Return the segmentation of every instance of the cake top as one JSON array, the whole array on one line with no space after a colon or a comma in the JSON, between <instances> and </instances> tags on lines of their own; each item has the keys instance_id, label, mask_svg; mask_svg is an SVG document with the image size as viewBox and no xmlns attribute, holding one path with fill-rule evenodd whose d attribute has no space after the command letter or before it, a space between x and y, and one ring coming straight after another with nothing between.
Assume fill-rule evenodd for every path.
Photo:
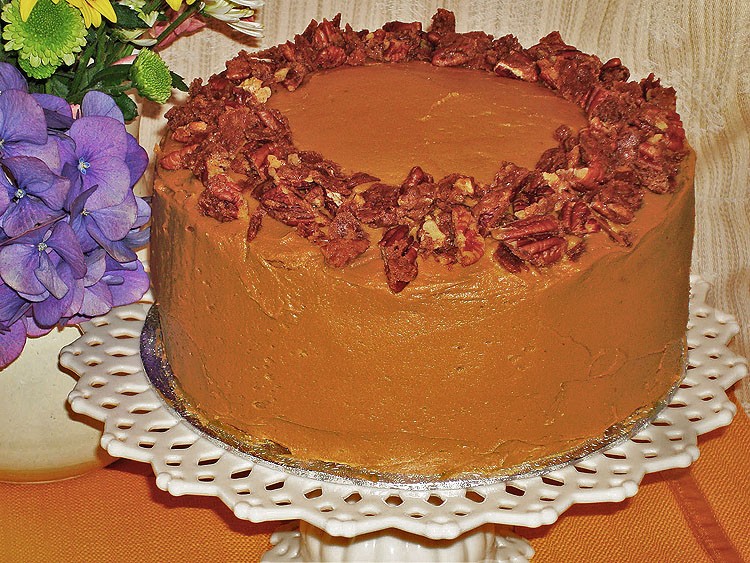
<instances>
[{"instance_id":1,"label":"cake top","mask_svg":"<svg viewBox=\"0 0 750 563\"><path fill-rule=\"evenodd\" d=\"M617 58L606 62L566 45L555 31L527 50L511 35L496 39L482 32L456 33L452 13L439 9L426 33L419 22L392 22L371 33L340 26L340 18L312 24L292 41L254 54L243 52L206 83L193 82L188 103L167 113L170 134L159 166L166 170L189 169L205 185L198 204L200 212L221 222L248 218L248 240L256 238L266 214L292 228L321 249L326 264L337 269L352 263L371 246L371 237L376 234L390 290L399 292L418 275L418 256L452 266L470 266L489 253L500 266L516 274L530 267L545 267L564 260L574 261L585 251L587 236L601 230L620 245L632 244L628 228L642 204L645 189L659 194L674 191L681 162L688 152L672 89L662 87L652 75L639 82L628 81L629 72ZM437 177L415 164L401 182L374 177L371 170L351 171L323 155L297 147L289 120L268 100L276 91L282 97L307 83L316 72L384 63L412 63L419 61L438 67L461 67L530 83L578 106L586 117L582 127L558 126L553 137L558 144L543 152L533 168L520 162L501 162L489 181L479 172L454 170Z\"/></svg>"}]
</instances>

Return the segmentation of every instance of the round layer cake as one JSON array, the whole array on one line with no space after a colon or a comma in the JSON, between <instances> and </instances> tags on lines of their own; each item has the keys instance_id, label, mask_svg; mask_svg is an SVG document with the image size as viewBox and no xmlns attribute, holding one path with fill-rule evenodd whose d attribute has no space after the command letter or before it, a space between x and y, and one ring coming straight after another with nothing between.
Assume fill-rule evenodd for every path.
<instances>
[{"instance_id":1,"label":"round layer cake","mask_svg":"<svg viewBox=\"0 0 750 563\"><path fill-rule=\"evenodd\" d=\"M166 353L181 391L201 417L246 444L270 444L289 459L357 468L369 474L407 474L442 480L466 474L488 476L545 466L650 414L683 376L693 222L693 161L675 107L675 93L651 77L635 83L617 58L604 63L567 45L554 33L526 50L510 35L496 39L481 32L456 34L451 14L440 9L427 32L417 23L391 23L372 33L341 29L338 19L313 24L293 41L255 54L242 53L205 84L194 83L187 104L169 111L169 132L160 149L154 204L152 266Z\"/></svg>"}]
</instances>

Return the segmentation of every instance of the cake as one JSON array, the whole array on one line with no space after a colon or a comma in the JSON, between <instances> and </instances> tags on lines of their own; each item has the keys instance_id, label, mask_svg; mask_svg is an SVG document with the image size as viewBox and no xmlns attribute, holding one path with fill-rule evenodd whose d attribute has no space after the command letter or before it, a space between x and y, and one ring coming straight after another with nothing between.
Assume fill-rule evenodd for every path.
<instances>
[{"instance_id":1,"label":"cake","mask_svg":"<svg viewBox=\"0 0 750 563\"><path fill-rule=\"evenodd\" d=\"M527 50L512 36L494 38L482 32L456 33L452 13L440 9L426 32L419 23L392 22L373 32L341 28L339 18L314 22L294 40L254 54L242 52L206 83L194 82L187 103L168 112L168 132L159 149L152 230L152 270L164 347L179 389L194 412L252 452L267 448L301 466L345 468L373 478L408 475L439 481L464 475L497 476L546 466L614 437L651 415L683 377L693 222L693 159L675 105L675 92L650 76L636 83L618 58L603 62L568 45L554 32Z\"/></svg>"}]
</instances>

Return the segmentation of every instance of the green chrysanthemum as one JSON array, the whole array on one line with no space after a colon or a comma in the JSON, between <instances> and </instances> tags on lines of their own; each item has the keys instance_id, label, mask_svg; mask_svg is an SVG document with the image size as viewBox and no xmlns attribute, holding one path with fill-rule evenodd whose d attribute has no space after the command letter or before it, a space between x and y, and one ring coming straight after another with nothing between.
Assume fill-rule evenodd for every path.
<instances>
[{"instance_id":1,"label":"green chrysanthemum","mask_svg":"<svg viewBox=\"0 0 750 563\"><path fill-rule=\"evenodd\" d=\"M61 64L72 65L75 61L75 54L80 52L86 43L86 29L80 12L65 2L55 3L51 0L38 0L26 21L22 20L18 0L13 0L3 8L1 17L7 24L3 31L2 38L6 41L4 49L18 51L19 65L31 76L42 79L50 76Z\"/></svg>"},{"instance_id":2,"label":"green chrysanthemum","mask_svg":"<svg viewBox=\"0 0 750 563\"><path fill-rule=\"evenodd\" d=\"M161 104L166 102L171 95L172 87L172 78L168 68L164 62L157 53L147 49L142 49L132 65L130 75L134 85L142 96Z\"/></svg>"},{"instance_id":3,"label":"green chrysanthemum","mask_svg":"<svg viewBox=\"0 0 750 563\"><path fill-rule=\"evenodd\" d=\"M50 77L58 67L58 65L46 65L42 64L35 67L31 66L28 60L19 57L18 61L18 65L25 74L30 77L42 80Z\"/></svg>"}]
</instances>

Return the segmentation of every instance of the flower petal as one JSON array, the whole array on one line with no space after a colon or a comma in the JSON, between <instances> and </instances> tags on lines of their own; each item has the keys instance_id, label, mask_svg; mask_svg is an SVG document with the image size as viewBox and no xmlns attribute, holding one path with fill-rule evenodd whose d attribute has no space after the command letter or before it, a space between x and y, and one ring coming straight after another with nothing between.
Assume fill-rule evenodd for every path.
<instances>
[{"instance_id":1,"label":"flower petal","mask_svg":"<svg viewBox=\"0 0 750 563\"><path fill-rule=\"evenodd\" d=\"M112 158L123 160L127 151L127 135L124 125L112 117L96 116L85 116L75 120L67 134L75 141L78 155L89 162L91 157L97 156L101 158Z\"/></svg>"},{"instance_id":2,"label":"flower petal","mask_svg":"<svg viewBox=\"0 0 750 563\"><path fill-rule=\"evenodd\" d=\"M91 317L105 314L112 308L113 304L112 294L108 285L105 282L101 281L85 289L83 301L79 314Z\"/></svg>"},{"instance_id":3,"label":"flower petal","mask_svg":"<svg viewBox=\"0 0 750 563\"><path fill-rule=\"evenodd\" d=\"M0 278L10 287L21 293L31 295L38 295L45 292L45 288L37 278L34 272L39 267L39 253L36 246L25 244L12 244L0 248Z\"/></svg>"},{"instance_id":4,"label":"flower petal","mask_svg":"<svg viewBox=\"0 0 750 563\"><path fill-rule=\"evenodd\" d=\"M3 150L7 150L6 144L24 141L36 144L44 144L47 140L47 133L46 122L42 108L31 95L20 90L7 90L0 93L0 137L4 143Z\"/></svg>"},{"instance_id":5,"label":"flower petal","mask_svg":"<svg viewBox=\"0 0 750 563\"><path fill-rule=\"evenodd\" d=\"M112 97L102 92L92 90L85 95L81 103L81 112L83 116L101 116L113 118L124 124L124 118L121 111Z\"/></svg>"},{"instance_id":6,"label":"flower petal","mask_svg":"<svg viewBox=\"0 0 750 563\"><path fill-rule=\"evenodd\" d=\"M127 139L127 153L125 157L125 161L130 171L130 187L134 186L141 177L147 168L149 160L147 152L145 150L132 135L128 134Z\"/></svg>"},{"instance_id":7,"label":"flower petal","mask_svg":"<svg viewBox=\"0 0 750 563\"><path fill-rule=\"evenodd\" d=\"M42 108L46 119L47 127L52 129L65 130L71 126L73 121L73 117L70 104L64 99L54 95L41 93L34 93L32 95Z\"/></svg>"},{"instance_id":8,"label":"flower petal","mask_svg":"<svg viewBox=\"0 0 750 563\"><path fill-rule=\"evenodd\" d=\"M6 331L0 331L0 370L6 367L20 355L24 347L26 340L26 334L25 325L22 319L20 319L15 323Z\"/></svg>"},{"instance_id":9,"label":"flower petal","mask_svg":"<svg viewBox=\"0 0 750 563\"><path fill-rule=\"evenodd\" d=\"M31 314L24 317L24 321L26 326L26 333L28 337L33 338L43 336L47 334L51 331L52 327L45 328L41 327L34 321L33 316Z\"/></svg>"},{"instance_id":10,"label":"flower petal","mask_svg":"<svg viewBox=\"0 0 750 563\"><path fill-rule=\"evenodd\" d=\"M2 62L0 65L0 93L11 89L26 91L28 90L27 82L25 78L18 68L8 63ZM23 0L20 4L24 4Z\"/></svg>"},{"instance_id":11,"label":"flower petal","mask_svg":"<svg viewBox=\"0 0 750 563\"><path fill-rule=\"evenodd\" d=\"M63 298L69 291L69 287L62 278L59 273L55 264L46 252L39 253L39 265L34 271L37 278L42 284L49 291L52 296L59 300ZM52 298L45 300L49 302Z\"/></svg>"},{"instance_id":12,"label":"flower petal","mask_svg":"<svg viewBox=\"0 0 750 563\"><path fill-rule=\"evenodd\" d=\"M5 284L0 283L0 330L13 324L17 320L24 315L30 306L29 302L20 297L15 291Z\"/></svg>"},{"instance_id":13,"label":"flower petal","mask_svg":"<svg viewBox=\"0 0 750 563\"><path fill-rule=\"evenodd\" d=\"M127 264L127 268L120 269L116 271L110 271L109 274L116 274L122 278L122 284L108 286L112 295L112 307L138 302L148 290L150 284L148 275L143 268L143 264L139 261L135 261Z\"/></svg>"},{"instance_id":14,"label":"flower petal","mask_svg":"<svg viewBox=\"0 0 750 563\"><path fill-rule=\"evenodd\" d=\"M17 202L9 204L4 214L0 219L0 225L6 233L12 237L18 236L39 225L43 224L60 214L48 208L42 201L30 196L26 196Z\"/></svg>"},{"instance_id":15,"label":"flower petal","mask_svg":"<svg viewBox=\"0 0 750 563\"><path fill-rule=\"evenodd\" d=\"M19 156L5 159L1 162L11 173L15 179L18 187L42 200L48 207L54 210L61 210L71 184L69 180L53 173L44 161L34 157Z\"/></svg>"},{"instance_id":16,"label":"flower petal","mask_svg":"<svg viewBox=\"0 0 750 563\"><path fill-rule=\"evenodd\" d=\"M137 218L137 208L136 199L131 191L128 191L122 202L116 205L91 211L91 215L102 233L111 241L119 240L125 237L130 231Z\"/></svg>"},{"instance_id":17,"label":"flower petal","mask_svg":"<svg viewBox=\"0 0 750 563\"><path fill-rule=\"evenodd\" d=\"M69 224L61 221L56 223L49 238L46 242L49 247L53 248L56 253L68 264L75 279L80 279L86 275L86 268L85 259L75 233Z\"/></svg>"}]
</instances>

